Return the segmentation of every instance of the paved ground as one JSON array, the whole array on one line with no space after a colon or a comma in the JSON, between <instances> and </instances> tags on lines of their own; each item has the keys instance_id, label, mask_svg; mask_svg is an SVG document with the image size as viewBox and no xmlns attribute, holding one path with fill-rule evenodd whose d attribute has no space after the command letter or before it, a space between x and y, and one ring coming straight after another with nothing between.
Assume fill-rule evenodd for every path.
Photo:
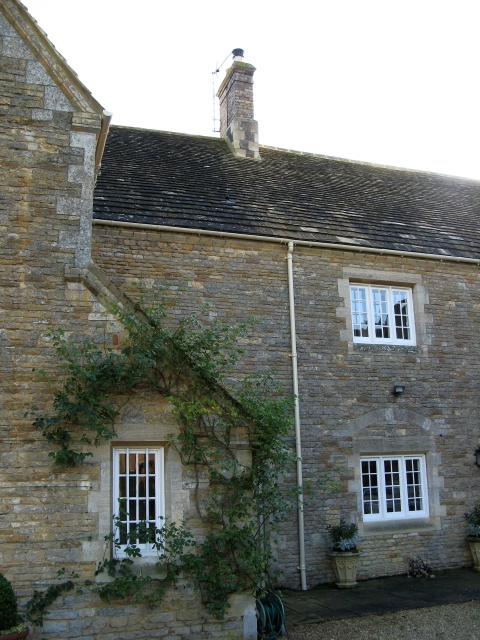
<instances>
[{"instance_id":1,"label":"paved ground","mask_svg":"<svg viewBox=\"0 0 480 640\"><path fill-rule=\"evenodd\" d=\"M437 572L434 578L409 578L405 576L398 576L361 581L356 588L340 590L331 585L323 585L305 592L288 590L281 591L286 617L287 628L291 629L293 625L300 625L383 613L477 600L480 600L480 573L469 568Z\"/></svg>"}]
</instances>

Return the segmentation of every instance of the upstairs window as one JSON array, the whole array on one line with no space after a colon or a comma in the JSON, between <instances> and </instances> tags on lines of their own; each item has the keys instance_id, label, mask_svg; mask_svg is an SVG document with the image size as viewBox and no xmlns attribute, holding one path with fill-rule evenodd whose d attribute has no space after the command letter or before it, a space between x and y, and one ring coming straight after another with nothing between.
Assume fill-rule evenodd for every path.
<instances>
[{"instance_id":1,"label":"upstairs window","mask_svg":"<svg viewBox=\"0 0 480 640\"><path fill-rule=\"evenodd\" d=\"M357 343L415 345L415 333L413 311L412 291L407 288L358 284L350 285L350 293L353 335L353 341Z\"/></svg>"},{"instance_id":2,"label":"upstairs window","mask_svg":"<svg viewBox=\"0 0 480 640\"><path fill-rule=\"evenodd\" d=\"M363 516L364 521L374 521L407 518L427 517L429 512L428 507L425 460L423 455L408 455L403 456L386 456L366 458L361 459L362 498Z\"/></svg>"},{"instance_id":3,"label":"upstairs window","mask_svg":"<svg viewBox=\"0 0 480 640\"><path fill-rule=\"evenodd\" d=\"M146 527L152 531L162 526L164 514L164 447L123 447L113 449L113 488L114 510L115 515L121 522L121 527L116 531L116 535L119 539L121 548L115 552L118 557L124 557L123 550L127 543L127 533L131 535L130 542L137 545L143 556L153 555L157 552L148 544L142 528Z\"/></svg>"}]
</instances>

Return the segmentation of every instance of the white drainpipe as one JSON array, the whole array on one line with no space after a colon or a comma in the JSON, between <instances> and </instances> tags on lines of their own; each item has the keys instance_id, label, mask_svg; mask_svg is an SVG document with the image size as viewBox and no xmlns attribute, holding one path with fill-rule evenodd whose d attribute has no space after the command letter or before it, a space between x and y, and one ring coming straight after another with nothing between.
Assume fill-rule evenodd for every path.
<instances>
[{"instance_id":1,"label":"white drainpipe","mask_svg":"<svg viewBox=\"0 0 480 640\"><path fill-rule=\"evenodd\" d=\"M294 297L293 262L293 257L294 243L289 241L287 259L289 299L289 308L291 339L292 372L293 382L294 404L294 416L297 464L298 504L298 526L299 548L299 566L302 590L307 590L305 556L303 485L302 455L301 444L300 416L299 407L298 371L297 362L296 335Z\"/></svg>"}]
</instances>

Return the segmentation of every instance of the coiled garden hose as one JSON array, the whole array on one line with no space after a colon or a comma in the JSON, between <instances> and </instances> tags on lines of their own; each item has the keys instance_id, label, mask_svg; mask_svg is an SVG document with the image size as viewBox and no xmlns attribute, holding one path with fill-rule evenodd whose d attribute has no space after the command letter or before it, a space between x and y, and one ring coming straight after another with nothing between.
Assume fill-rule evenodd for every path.
<instances>
[{"instance_id":1,"label":"coiled garden hose","mask_svg":"<svg viewBox=\"0 0 480 640\"><path fill-rule=\"evenodd\" d=\"M257 625L257 634L259 639L264 640L274 640L280 636L285 629L285 614L283 604L280 597L275 592L268 592L256 599Z\"/></svg>"}]
</instances>

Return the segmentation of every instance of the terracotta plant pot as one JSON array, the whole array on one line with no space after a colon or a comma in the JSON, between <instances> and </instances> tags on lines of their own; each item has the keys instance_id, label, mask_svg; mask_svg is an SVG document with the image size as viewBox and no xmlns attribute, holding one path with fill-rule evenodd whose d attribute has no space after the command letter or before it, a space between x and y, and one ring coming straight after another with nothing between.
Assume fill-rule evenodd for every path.
<instances>
[{"instance_id":1,"label":"terracotta plant pot","mask_svg":"<svg viewBox=\"0 0 480 640\"><path fill-rule=\"evenodd\" d=\"M29 629L27 626L24 630L20 631L16 631L11 633L5 634L0 633L0 640L20 640L27 637L29 634Z\"/></svg>"},{"instance_id":2,"label":"terracotta plant pot","mask_svg":"<svg viewBox=\"0 0 480 640\"><path fill-rule=\"evenodd\" d=\"M474 563L473 570L480 572L480 538L476 537L469 537L465 538L470 547Z\"/></svg>"},{"instance_id":3,"label":"terracotta plant pot","mask_svg":"<svg viewBox=\"0 0 480 640\"><path fill-rule=\"evenodd\" d=\"M333 551L328 554L332 557L333 565L336 578L336 586L339 588L352 588L358 585L356 579L358 564L361 553L360 551L349 551L337 552Z\"/></svg>"}]
</instances>

